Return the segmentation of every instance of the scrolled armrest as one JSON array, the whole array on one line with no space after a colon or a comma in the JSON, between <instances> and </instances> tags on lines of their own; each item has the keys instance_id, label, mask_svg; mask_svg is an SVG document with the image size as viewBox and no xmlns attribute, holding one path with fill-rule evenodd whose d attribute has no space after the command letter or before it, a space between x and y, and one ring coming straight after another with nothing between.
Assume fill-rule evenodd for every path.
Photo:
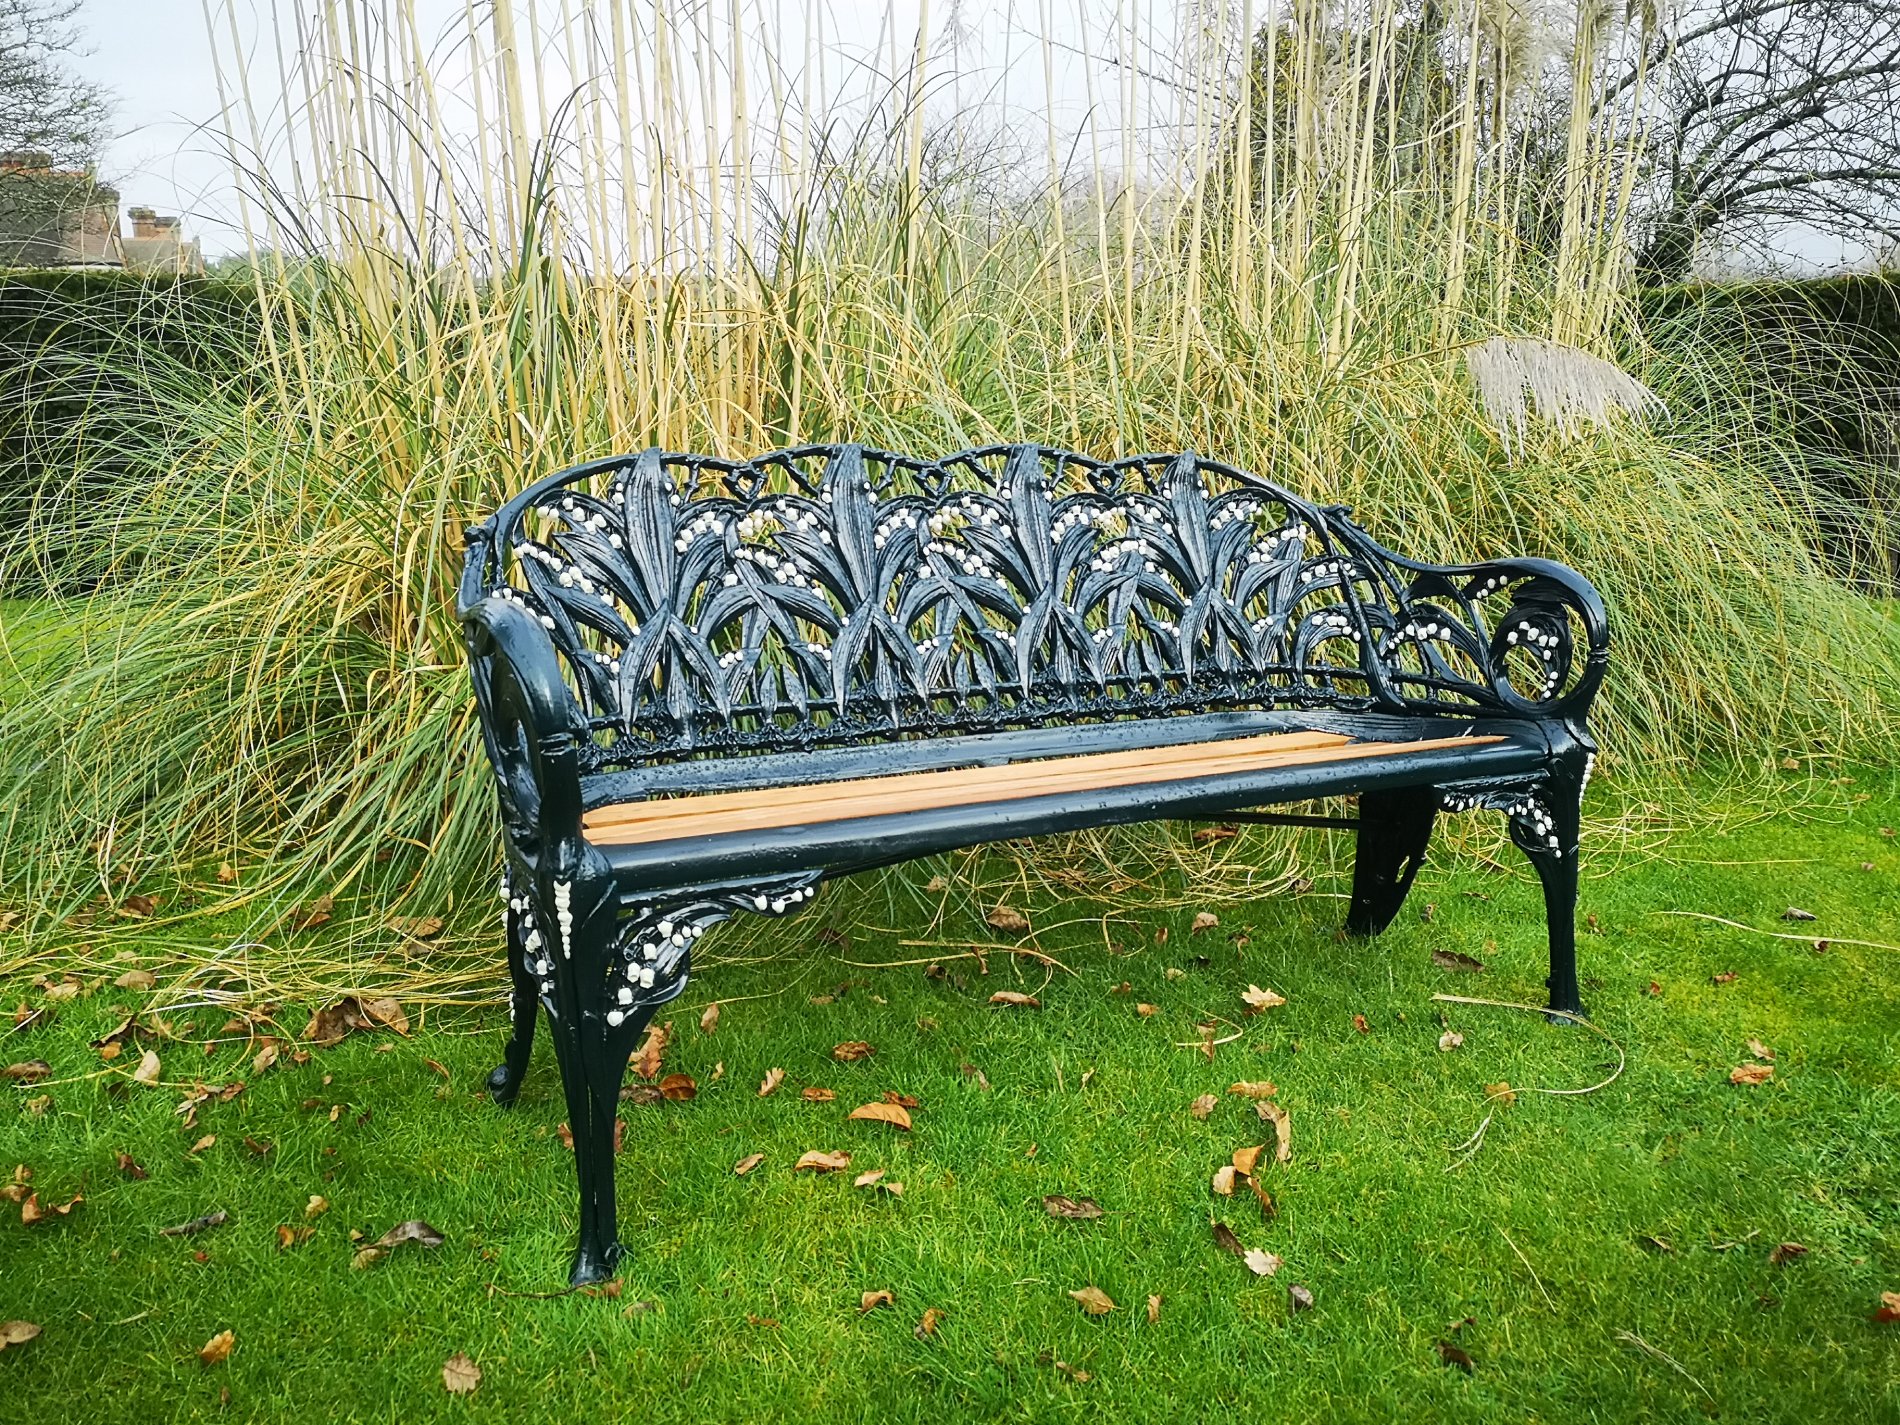
<instances>
[{"instance_id":1,"label":"scrolled armrest","mask_svg":"<svg viewBox=\"0 0 1900 1425\"><path fill-rule=\"evenodd\" d=\"M532 612L518 602L493 594L474 600L458 600L486 751L497 776L504 823L518 853L532 865L563 846L579 843L582 804L579 748L588 730L574 696L563 679L554 646Z\"/></svg>"}]
</instances>

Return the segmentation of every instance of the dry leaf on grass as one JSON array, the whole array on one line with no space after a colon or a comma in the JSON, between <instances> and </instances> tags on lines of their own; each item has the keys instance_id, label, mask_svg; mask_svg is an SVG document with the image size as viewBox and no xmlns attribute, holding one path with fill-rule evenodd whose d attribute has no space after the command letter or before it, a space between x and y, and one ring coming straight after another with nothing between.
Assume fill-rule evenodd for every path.
<instances>
[{"instance_id":1,"label":"dry leaf on grass","mask_svg":"<svg viewBox=\"0 0 1900 1425\"><path fill-rule=\"evenodd\" d=\"M1262 1120L1273 1124L1276 1136L1275 1161L1282 1164L1290 1162L1292 1154L1291 1141L1290 1112L1278 1104L1263 1101L1256 1104L1256 1111Z\"/></svg>"},{"instance_id":2,"label":"dry leaf on grass","mask_svg":"<svg viewBox=\"0 0 1900 1425\"><path fill-rule=\"evenodd\" d=\"M755 1152L744 1157L735 1164L732 1171L737 1176L744 1176L760 1165L765 1160L765 1154L761 1152Z\"/></svg>"},{"instance_id":3,"label":"dry leaf on grass","mask_svg":"<svg viewBox=\"0 0 1900 1425\"><path fill-rule=\"evenodd\" d=\"M864 1041L847 1041L835 1045L831 1056L840 1063L858 1062L875 1054L874 1046Z\"/></svg>"},{"instance_id":4,"label":"dry leaf on grass","mask_svg":"<svg viewBox=\"0 0 1900 1425\"><path fill-rule=\"evenodd\" d=\"M1459 1368L1468 1375L1474 1373L1474 1363L1472 1357L1461 1348L1447 1341L1440 1341L1436 1345L1437 1352L1445 1363Z\"/></svg>"},{"instance_id":5,"label":"dry leaf on grass","mask_svg":"<svg viewBox=\"0 0 1900 1425\"><path fill-rule=\"evenodd\" d=\"M129 1154L122 1151L116 1154L117 1167L121 1174L129 1180L140 1181L148 1179L149 1173Z\"/></svg>"},{"instance_id":6,"label":"dry leaf on grass","mask_svg":"<svg viewBox=\"0 0 1900 1425\"><path fill-rule=\"evenodd\" d=\"M1159 1010L1159 1006L1149 1003L1137 1003L1135 1007L1137 1014L1144 1018L1154 1016Z\"/></svg>"},{"instance_id":7,"label":"dry leaf on grass","mask_svg":"<svg viewBox=\"0 0 1900 1425\"><path fill-rule=\"evenodd\" d=\"M334 897L326 894L293 909L288 918L289 928L293 931L304 931L319 928L331 919L334 906Z\"/></svg>"},{"instance_id":8,"label":"dry leaf on grass","mask_svg":"<svg viewBox=\"0 0 1900 1425\"><path fill-rule=\"evenodd\" d=\"M1232 1165L1239 1174L1252 1175L1255 1171L1259 1158L1264 1152L1264 1146L1251 1145L1235 1150L1232 1156Z\"/></svg>"},{"instance_id":9,"label":"dry leaf on grass","mask_svg":"<svg viewBox=\"0 0 1900 1425\"><path fill-rule=\"evenodd\" d=\"M235 1338L232 1330L227 1329L218 1333L208 1340L199 1352L200 1359L207 1366L219 1364L229 1358L235 1348Z\"/></svg>"},{"instance_id":10,"label":"dry leaf on grass","mask_svg":"<svg viewBox=\"0 0 1900 1425\"><path fill-rule=\"evenodd\" d=\"M115 986L124 989L143 992L152 990L156 984L156 978L150 971L143 969L132 969L119 976L114 982Z\"/></svg>"},{"instance_id":11,"label":"dry leaf on grass","mask_svg":"<svg viewBox=\"0 0 1900 1425\"><path fill-rule=\"evenodd\" d=\"M139 1063L132 1076L135 1082L151 1086L158 1084L161 1076L161 1065L159 1057L156 1052L148 1049L143 1052Z\"/></svg>"},{"instance_id":12,"label":"dry leaf on grass","mask_svg":"<svg viewBox=\"0 0 1900 1425\"><path fill-rule=\"evenodd\" d=\"M0 1323L0 1352L9 1347L23 1345L37 1338L43 1329L37 1324L22 1320L10 1320Z\"/></svg>"},{"instance_id":13,"label":"dry leaf on grass","mask_svg":"<svg viewBox=\"0 0 1900 1425\"><path fill-rule=\"evenodd\" d=\"M850 1167L851 1155L846 1153L811 1150L803 1154L794 1165L794 1171L811 1171L820 1173L837 1171Z\"/></svg>"},{"instance_id":14,"label":"dry leaf on grass","mask_svg":"<svg viewBox=\"0 0 1900 1425\"><path fill-rule=\"evenodd\" d=\"M157 897L147 894L139 893L128 896L119 908L119 915L129 918L147 918L153 915L159 902Z\"/></svg>"},{"instance_id":15,"label":"dry leaf on grass","mask_svg":"<svg viewBox=\"0 0 1900 1425\"><path fill-rule=\"evenodd\" d=\"M418 917L392 917L385 921L386 927L398 934L418 940L429 941L441 934L445 922L438 916Z\"/></svg>"},{"instance_id":16,"label":"dry leaf on grass","mask_svg":"<svg viewBox=\"0 0 1900 1425\"><path fill-rule=\"evenodd\" d=\"M459 1352L446 1359L442 1369L442 1378L445 1389L451 1394L466 1395L476 1390L481 1383L482 1373L479 1367L466 1353Z\"/></svg>"},{"instance_id":17,"label":"dry leaf on grass","mask_svg":"<svg viewBox=\"0 0 1900 1425\"><path fill-rule=\"evenodd\" d=\"M1009 906L1005 905L992 910L986 918L986 924L992 929L1005 934L1018 935L1029 933L1032 927L1027 917L1021 912Z\"/></svg>"},{"instance_id":18,"label":"dry leaf on grass","mask_svg":"<svg viewBox=\"0 0 1900 1425\"><path fill-rule=\"evenodd\" d=\"M1064 1195L1054 1194L1043 1197L1043 1204L1046 1212L1053 1217L1078 1220L1091 1220L1103 1217L1103 1210L1095 1200L1088 1198L1074 1199Z\"/></svg>"},{"instance_id":19,"label":"dry leaf on grass","mask_svg":"<svg viewBox=\"0 0 1900 1425\"><path fill-rule=\"evenodd\" d=\"M1268 1009L1279 1007L1287 1003L1286 999L1276 992L1250 983L1241 996L1250 1013L1258 1014Z\"/></svg>"},{"instance_id":20,"label":"dry leaf on grass","mask_svg":"<svg viewBox=\"0 0 1900 1425\"><path fill-rule=\"evenodd\" d=\"M699 1021L699 1027L702 1033L710 1035L714 1032L718 1024L721 1011L719 1002L715 1001L707 1006Z\"/></svg>"},{"instance_id":21,"label":"dry leaf on grass","mask_svg":"<svg viewBox=\"0 0 1900 1425\"><path fill-rule=\"evenodd\" d=\"M1775 1060L1775 1051L1765 1045L1758 1038L1750 1038L1747 1042L1747 1047L1750 1053L1758 1060L1771 1063Z\"/></svg>"},{"instance_id":22,"label":"dry leaf on grass","mask_svg":"<svg viewBox=\"0 0 1900 1425\"><path fill-rule=\"evenodd\" d=\"M657 1085L662 1098L668 1101L690 1101L697 1097L697 1084L690 1075L683 1073L674 1073L664 1076Z\"/></svg>"},{"instance_id":23,"label":"dry leaf on grass","mask_svg":"<svg viewBox=\"0 0 1900 1425\"><path fill-rule=\"evenodd\" d=\"M1216 1245L1221 1249L1237 1257L1244 1257L1246 1249L1229 1227L1220 1221L1210 1221L1210 1230Z\"/></svg>"},{"instance_id":24,"label":"dry leaf on grass","mask_svg":"<svg viewBox=\"0 0 1900 1425\"><path fill-rule=\"evenodd\" d=\"M661 1071L664 1055L670 1043L673 1025L670 1021L648 1024L642 1043L630 1059L630 1066L640 1078L650 1080L658 1077Z\"/></svg>"},{"instance_id":25,"label":"dry leaf on grass","mask_svg":"<svg viewBox=\"0 0 1900 1425\"><path fill-rule=\"evenodd\" d=\"M393 997L360 998L356 996L346 996L335 1004L316 1011L306 1026L302 1038L319 1047L332 1047L352 1032L370 1032L385 1026L406 1037L410 1033L410 1025L407 1016Z\"/></svg>"},{"instance_id":26,"label":"dry leaf on grass","mask_svg":"<svg viewBox=\"0 0 1900 1425\"><path fill-rule=\"evenodd\" d=\"M1459 952L1437 949L1430 952L1431 964L1442 969L1463 972L1478 973L1486 971L1486 965L1481 961L1469 955Z\"/></svg>"},{"instance_id":27,"label":"dry leaf on grass","mask_svg":"<svg viewBox=\"0 0 1900 1425\"><path fill-rule=\"evenodd\" d=\"M1197 1119L1206 1120L1218 1103L1216 1096L1210 1093L1204 1093L1196 1098L1190 1106L1189 1111L1191 1115Z\"/></svg>"},{"instance_id":28,"label":"dry leaf on grass","mask_svg":"<svg viewBox=\"0 0 1900 1425\"><path fill-rule=\"evenodd\" d=\"M1881 1294L1880 1305L1869 1319L1879 1324L1891 1324L1900 1322L1900 1292L1887 1291Z\"/></svg>"},{"instance_id":29,"label":"dry leaf on grass","mask_svg":"<svg viewBox=\"0 0 1900 1425\"><path fill-rule=\"evenodd\" d=\"M1220 922L1218 916L1210 912L1202 911L1195 915L1190 927L1190 934L1198 934L1218 926Z\"/></svg>"},{"instance_id":30,"label":"dry leaf on grass","mask_svg":"<svg viewBox=\"0 0 1900 1425\"><path fill-rule=\"evenodd\" d=\"M993 1005L1012 1006L1030 1008L1041 1008L1041 1001L1034 996L1022 992L1001 990L993 993L988 1002Z\"/></svg>"},{"instance_id":31,"label":"dry leaf on grass","mask_svg":"<svg viewBox=\"0 0 1900 1425\"><path fill-rule=\"evenodd\" d=\"M1785 921L1794 922L1812 922L1818 919L1817 915L1800 907L1790 906L1781 913L1780 918Z\"/></svg>"},{"instance_id":32,"label":"dry leaf on grass","mask_svg":"<svg viewBox=\"0 0 1900 1425\"><path fill-rule=\"evenodd\" d=\"M328 1211L330 1204L325 1196L318 1194L311 1194L305 1208L306 1219L313 1219Z\"/></svg>"},{"instance_id":33,"label":"dry leaf on grass","mask_svg":"<svg viewBox=\"0 0 1900 1425\"><path fill-rule=\"evenodd\" d=\"M850 1112L849 1119L884 1122L904 1131L909 1131L913 1124L908 1110L898 1104L880 1101L861 1105Z\"/></svg>"},{"instance_id":34,"label":"dry leaf on grass","mask_svg":"<svg viewBox=\"0 0 1900 1425\"><path fill-rule=\"evenodd\" d=\"M885 1177L887 1169L879 1168L862 1172L854 1178L853 1188L863 1188L875 1186Z\"/></svg>"},{"instance_id":35,"label":"dry leaf on grass","mask_svg":"<svg viewBox=\"0 0 1900 1425\"><path fill-rule=\"evenodd\" d=\"M1289 1309L1294 1312L1312 1309L1315 1303L1313 1293L1306 1287L1302 1285L1293 1285L1288 1288Z\"/></svg>"},{"instance_id":36,"label":"dry leaf on grass","mask_svg":"<svg viewBox=\"0 0 1900 1425\"><path fill-rule=\"evenodd\" d=\"M276 1229L277 1249L280 1253L302 1244L314 1235L315 1228L308 1226L279 1225Z\"/></svg>"},{"instance_id":37,"label":"dry leaf on grass","mask_svg":"<svg viewBox=\"0 0 1900 1425\"><path fill-rule=\"evenodd\" d=\"M1757 1086L1772 1079L1774 1071L1773 1066L1766 1064L1756 1063L1736 1066L1731 1070L1729 1081L1736 1085Z\"/></svg>"},{"instance_id":38,"label":"dry leaf on grass","mask_svg":"<svg viewBox=\"0 0 1900 1425\"><path fill-rule=\"evenodd\" d=\"M1779 1267L1808 1254L1810 1249L1803 1244L1794 1242L1783 1242L1776 1245L1770 1252L1768 1261L1771 1266Z\"/></svg>"},{"instance_id":39,"label":"dry leaf on grass","mask_svg":"<svg viewBox=\"0 0 1900 1425\"><path fill-rule=\"evenodd\" d=\"M779 1088L785 1077L785 1071L779 1067L773 1067L768 1069L762 1080L758 1090L757 1096L762 1098L770 1095Z\"/></svg>"},{"instance_id":40,"label":"dry leaf on grass","mask_svg":"<svg viewBox=\"0 0 1900 1425\"><path fill-rule=\"evenodd\" d=\"M1210 1186L1213 1192L1222 1196L1232 1196L1235 1186L1237 1169L1229 1163L1217 1169L1213 1175Z\"/></svg>"},{"instance_id":41,"label":"dry leaf on grass","mask_svg":"<svg viewBox=\"0 0 1900 1425\"><path fill-rule=\"evenodd\" d=\"M215 1145L218 1136L214 1134L205 1134L196 1140L188 1150L189 1154L196 1155Z\"/></svg>"},{"instance_id":42,"label":"dry leaf on grass","mask_svg":"<svg viewBox=\"0 0 1900 1425\"><path fill-rule=\"evenodd\" d=\"M1484 1086L1487 1099L1494 1101L1504 1108L1514 1105L1518 1096L1506 1080Z\"/></svg>"},{"instance_id":43,"label":"dry leaf on grass","mask_svg":"<svg viewBox=\"0 0 1900 1425\"><path fill-rule=\"evenodd\" d=\"M1465 1037L1457 1031L1448 1030L1439 1037L1438 1045L1440 1052L1451 1052L1463 1046Z\"/></svg>"},{"instance_id":44,"label":"dry leaf on grass","mask_svg":"<svg viewBox=\"0 0 1900 1425\"><path fill-rule=\"evenodd\" d=\"M1228 1094L1255 1100L1262 1100L1271 1098L1277 1094L1277 1085L1272 1081L1241 1081L1230 1084Z\"/></svg>"},{"instance_id":45,"label":"dry leaf on grass","mask_svg":"<svg viewBox=\"0 0 1900 1425\"><path fill-rule=\"evenodd\" d=\"M863 1314L879 1307L894 1306L895 1298L889 1290L880 1289L873 1291L865 1291L861 1293L859 1310Z\"/></svg>"},{"instance_id":46,"label":"dry leaf on grass","mask_svg":"<svg viewBox=\"0 0 1900 1425\"><path fill-rule=\"evenodd\" d=\"M51 1065L46 1060L30 1060L11 1064L0 1070L0 1078L23 1085L36 1083L52 1075Z\"/></svg>"},{"instance_id":47,"label":"dry leaf on grass","mask_svg":"<svg viewBox=\"0 0 1900 1425\"><path fill-rule=\"evenodd\" d=\"M1148 1296L1147 1301L1147 1317L1150 1324L1158 1324L1160 1319L1163 1297L1157 1294Z\"/></svg>"},{"instance_id":48,"label":"dry leaf on grass","mask_svg":"<svg viewBox=\"0 0 1900 1425\"><path fill-rule=\"evenodd\" d=\"M1275 1275L1283 1263L1280 1257L1262 1249L1254 1248L1245 1252L1243 1260L1250 1270L1257 1276L1267 1277Z\"/></svg>"},{"instance_id":49,"label":"dry leaf on grass","mask_svg":"<svg viewBox=\"0 0 1900 1425\"><path fill-rule=\"evenodd\" d=\"M171 1237L193 1236L210 1229L224 1224L229 1220L227 1211L218 1210L173 1226L159 1228L159 1235Z\"/></svg>"},{"instance_id":50,"label":"dry leaf on grass","mask_svg":"<svg viewBox=\"0 0 1900 1425\"><path fill-rule=\"evenodd\" d=\"M1072 1290L1068 1294L1079 1303L1085 1313L1091 1316L1103 1316L1114 1310L1116 1305L1108 1295L1096 1286L1091 1285L1078 1290Z\"/></svg>"},{"instance_id":51,"label":"dry leaf on grass","mask_svg":"<svg viewBox=\"0 0 1900 1425\"><path fill-rule=\"evenodd\" d=\"M936 1335L945 1316L945 1312L933 1307L926 1309L914 1330L914 1335L920 1340L929 1338Z\"/></svg>"},{"instance_id":52,"label":"dry leaf on grass","mask_svg":"<svg viewBox=\"0 0 1900 1425\"><path fill-rule=\"evenodd\" d=\"M827 1088L816 1086L809 1086L801 1090L801 1097L804 1101L812 1103L822 1103L835 1101L836 1096L835 1092Z\"/></svg>"},{"instance_id":53,"label":"dry leaf on grass","mask_svg":"<svg viewBox=\"0 0 1900 1425\"><path fill-rule=\"evenodd\" d=\"M1369 1033L1370 1027L1366 1016L1362 1013L1356 1013L1352 1019L1353 1027L1361 1034Z\"/></svg>"}]
</instances>

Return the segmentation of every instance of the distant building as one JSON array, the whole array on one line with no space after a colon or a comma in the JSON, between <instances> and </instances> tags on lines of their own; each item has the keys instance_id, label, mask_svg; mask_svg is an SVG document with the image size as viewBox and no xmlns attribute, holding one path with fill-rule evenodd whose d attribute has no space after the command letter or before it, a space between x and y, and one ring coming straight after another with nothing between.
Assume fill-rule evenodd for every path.
<instances>
[{"instance_id":1,"label":"distant building","mask_svg":"<svg viewBox=\"0 0 1900 1425\"><path fill-rule=\"evenodd\" d=\"M54 168L48 154L30 151L0 152L0 267L55 268L109 268L149 274L200 275L205 269L199 241L184 239L177 216L160 216L147 206L130 208L131 236L121 235L118 190L99 182L87 171Z\"/></svg>"}]
</instances>

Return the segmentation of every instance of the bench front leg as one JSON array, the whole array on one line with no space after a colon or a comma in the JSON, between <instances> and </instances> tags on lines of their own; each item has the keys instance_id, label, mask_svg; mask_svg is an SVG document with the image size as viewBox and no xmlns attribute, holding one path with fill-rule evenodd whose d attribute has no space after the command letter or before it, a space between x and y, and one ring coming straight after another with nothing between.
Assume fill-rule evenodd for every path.
<instances>
[{"instance_id":1,"label":"bench front leg","mask_svg":"<svg viewBox=\"0 0 1900 1425\"><path fill-rule=\"evenodd\" d=\"M615 1165L619 1093L630 1056L655 1013L686 990L692 946L705 929L741 910L784 914L815 894L816 873L776 877L761 883L692 887L623 898L598 853L587 847L573 876L537 875L527 914L534 924L524 939L527 966L549 1018L567 1106L579 1189L579 1239L569 1279L577 1286L613 1277L624 1254L617 1232Z\"/></svg>"},{"instance_id":2,"label":"bench front leg","mask_svg":"<svg viewBox=\"0 0 1900 1425\"><path fill-rule=\"evenodd\" d=\"M540 1011L540 986L528 964L539 949L526 944L529 935L539 935L530 929L529 901L517 886L512 872L504 871L500 893L505 904L504 927L511 987L511 1032L502 1063L491 1072L485 1084L492 1100L500 1106L510 1106L517 1098L530 1058L537 1017Z\"/></svg>"},{"instance_id":3,"label":"bench front leg","mask_svg":"<svg viewBox=\"0 0 1900 1425\"><path fill-rule=\"evenodd\" d=\"M1575 919L1579 880L1581 802L1594 759L1595 747L1578 728L1553 730L1553 753L1543 773L1533 778L1493 783L1460 784L1445 788L1443 807L1450 812L1482 807L1503 812L1508 818L1511 838L1531 862L1542 886L1546 912L1549 955L1549 1009L1568 1015L1583 1014L1576 956Z\"/></svg>"}]
</instances>

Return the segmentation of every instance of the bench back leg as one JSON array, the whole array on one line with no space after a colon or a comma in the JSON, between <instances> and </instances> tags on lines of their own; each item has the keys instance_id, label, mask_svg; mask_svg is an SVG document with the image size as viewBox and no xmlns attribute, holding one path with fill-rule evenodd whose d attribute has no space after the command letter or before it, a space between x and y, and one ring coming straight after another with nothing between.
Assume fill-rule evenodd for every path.
<instances>
[{"instance_id":1,"label":"bench back leg","mask_svg":"<svg viewBox=\"0 0 1900 1425\"><path fill-rule=\"evenodd\" d=\"M511 985L512 1031L504 1053L504 1061L488 1075L487 1088L492 1100L499 1105L508 1106L515 1101L527 1070L540 1003L538 983L526 964L526 951L523 941L526 931L526 918L511 880L504 877L502 895L507 904L504 913L505 934Z\"/></svg>"},{"instance_id":2,"label":"bench back leg","mask_svg":"<svg viewBox=\"0 0 1900 1425\"><path fill-rule=\"evenodd\" d=\"M1401 907L1423 861L1441 798L1437 787L1425 786L1362 793L1359 798L1357 843L1351 900L1345 927L1354 936L1374 936L1386 929Z\"/></svg>"}]
</instances>

